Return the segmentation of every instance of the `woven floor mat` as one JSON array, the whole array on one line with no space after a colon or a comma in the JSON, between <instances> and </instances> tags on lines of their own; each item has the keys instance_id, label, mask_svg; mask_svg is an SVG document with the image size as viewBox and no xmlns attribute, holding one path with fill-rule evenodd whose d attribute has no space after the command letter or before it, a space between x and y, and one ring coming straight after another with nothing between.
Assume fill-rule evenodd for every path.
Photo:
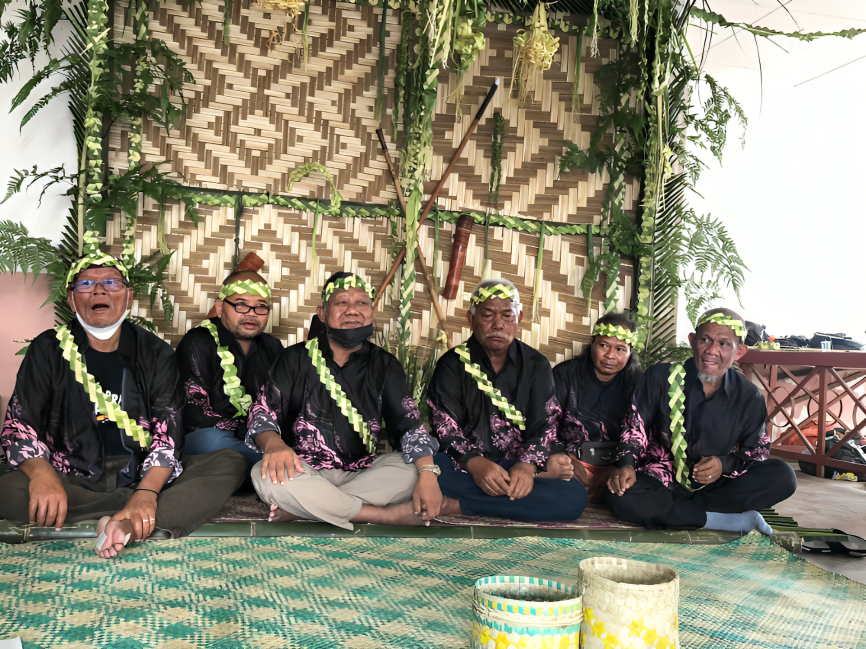
<instances>
[{"instance_id":1,"label":"woven floor mat","mask_svg":"<svg viewBox=\"0 0 866 649\"><path fill-rule=\"evenodd\" d=\"M618 520L606 505L590 503L586 508L580 518L574 521L539 523L524 522L494 517L464 516L442 516L435 518L437 522L459 526L514 527L542 529L646 529L641 526Z\"/></svg>"},{"instance_id":2,"label":"woven floor mat","mask_svg":"<svg viewBox=\"0 0 866 649\"><path fill-rule=\"evenodd\" d=\"M305 647L396 648L467 647L470 624L472 585L477 578L494 574L524 574L576 582L579 561L590 556L616 556L673 565L681 575L680 623L681 645L688 648L793 647L855 648L866 642L866 587L787 554L756 533L731 544L710 547L657 544L626 544L534 538L484 540L355 538L199 539L145 543L129 548L116 560L104 561L93 555L92 541L56 542L0 547L0 638L22 637L26 649L45 647L135 649L147 647L227 649Z\"/></svg>"}]
</instances>

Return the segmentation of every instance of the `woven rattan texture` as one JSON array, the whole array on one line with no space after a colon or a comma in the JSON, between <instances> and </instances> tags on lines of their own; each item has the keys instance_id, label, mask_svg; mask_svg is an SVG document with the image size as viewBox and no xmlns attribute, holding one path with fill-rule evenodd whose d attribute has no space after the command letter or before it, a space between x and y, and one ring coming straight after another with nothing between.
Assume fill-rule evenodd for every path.
<instances>
[{"instance_id":1,"label":"woven rattan texture","mask_svg":"<svg viewBox=\"0 0 866 649\"><path fill-rule=\"evenodd\" d=\"M25 647L56 647L282 649L287 647L377 649L465 648L468 644L472 615L473 583L481 577L515 572L576 584L579 561L592 556L616 556L671 565L681 574L680 633L682 646L694 649L778 648L782 647L854 649L866 640L865 586L828 572L788 553L759 536L753 535L723 546L623 543L532 538L499 539L327 538L286 537L277 539L186 539L137 544L109 562L93 555L93 539L0 546L0 638L22 637Z\"/></svg>"},{"instance_id":2,"label":"woven rattan texture","mask_svg":"<svg viewBox=\"0 0 866 649\"><path fill-rule=\"evenodd\" d=\"M266 43L274 30L285 27L285 14L251 7L249 0L234 1L229 45L223 44L223 6L213 0L183 4L166 0L150 18L151 31L185 59L197 82L186 89L188 108L183 125L170 133L150 122L144 125L142 162L170 161L169 167L184 175L186 183L211 189L286 192L287 174L301 163L315 161L329 167L345 200L382 204L397 198L374 132L380 123L373 120L381 8L318 0L311 3L309 28L310 60L301 62L299 31L271 50ZM438 179L493 80L501 76L503 85L440 195L440 208L486 210L494 109L511 121L504 141L499 209L504 213L556 221L599 224L605 184L604 175L573 171L557 179L557 159L563 138L587 146L599 112L593 73L616 53L616 41L600 40L600 56L589 57L588 39L584 39L581 66L581 115L575 120L570 109L577 37L560 34L563 45L534 100L521 106L507 92L515 27L491 23L486 30L488 46L464 77L463 119L455 120L455 74L443 74L437 104L431 178ZM324 279L337 270L359 271L378 287L389 266L391 224L384 220L320 218L317 246L320 264L312 264L311 240L313 216L274 206L243 211L239 242L242 254L254 250L267 262L263 272L276 291L270 331L289 344L302 340ZM589 305L576 289L587 265L586 236L546 236L539 309L535 322L530 322L539 236L493 227L489 232L489 276L507 277L519 287L525 310L522 338L556 362L573 356L588 339L603 293L600 285ZM153 317L161 334L174 343L209 311L219 284L232 267L235 231L233 208L203 208L200 228L181 220L178 205L167 205L165 215L166 244L174 253L167 284L177 312L169 326L144 303L137 304L133 313ZM419 276L413 311L412 343L426 343L433 316L428 290ZM156 250L158 211L149 200L142 203L136 238L137 254L147 256ZM469 293L484 273L484 228L475 225L462 278ZM392 107L395 52L400 36L400 12L388 10L386 109ZM468 303L463 292L445 306L451 339L456 345L470 333L464 326ZM450 259L453 225L442 225L435 264L440 292ZM125 169L129 134L119 125L111 130L110 166ZM318 173L296 183L291 194L329 199L331 189ZM620 308L626 307L632 290L632 269L626 260L620 270ZM394 330L396 311L388 297L377 317L384 332ZM420 239L427 260L434 262L433 227L425 227ZM132 38L118 6L114 27L120 39ZM108 228L109 245L121 243L120 218ZM635 183L626 183L626 210L635 209ZM380 120L396 156L390 114Z\"/></svg>"},{"instance_id":3,"label":"woven rattan texture","mask_svg":"<svg viewBox=\"0 0 866 649\"><path fill-rule=\"evenodd\" d=\"M318 264L312 262L313 215L273 206L244 209L240 228L241 256L253 250L266 262L262 273L272 286L274 307L269 324L270 332L289 344L303 340L304 330L318 305L322 284L331 273L345 269L360 273L378 287L390 266L391 224L383 219L320 217L316 246ZM532 323L531 312L539 236L501 228L489 228L488 243L491 276L508 278L518 286L524 308L521 337L555 362L574 356L588 340L603 294L599 283L590 306L578 291L586 263L587 239L584 235L545 236L538 318ZM235 226L234 208L201 207L199 227L183 219L180 205L166 205L164 217L166 244L175 252L168 268L167 286L175 306L174 320L167 326L158 302L152 311L147 300L134 303L132 314L152 317L161 335L174 344L207 314L233 261ZM470 335L465 316L472 290L481 279L484 265L484 228L476 225L471 236L458 299L440 300L449 321L448 331L455 345ZM427 289L419 276L413 308L412 344L427 344L431 323L436 326ZM157 250L158 209L148 198L137 224L136 255L146 257ZM435 265L439 286L444 285L450 259L454 225L443 223L439 232L440 243ZM393 287L376 314L378 326L385 332L395 331L397 310L391 303ZM432 224L423 226L419 244L429 262L434 261L434 229ZM119 219L107 225L108 244L117 253L123 238ZM620 276L620 296L631 295L632 269L624 263ZM626 296L621 298L620 308L626 307Z\"/></svg>"},{"instance_id":4,"label":"woven rattan texture","mask_svg":"<svg viewBox=\"0 0 866 649\"><path fill-rule=\"evenodd\" d=\"M250 0L234 1L230 45L223 45L222 4L212 0L190 3L165 0L150 20L151 32L184 58L197 83L187 86L188 109L182 126L169 134L153 123L144 124L142 162L170 160L173 170L183 174L189 184L211 188L286 191L287 174L299 164L312 161L328 166L344 199L378 204L396 198L374 131L382 125L390 142L394 130L388 113L378 123L374 118L381 9L328 0L311 1L309 26L310 60L302 63L300 31L270 50L266 42L275 30L285 28L285 13L250 7ZM441 194L441 206L446 209L500 209L506 214L557 221L599 222L606 174L573 171L558 177L558 160L564 139L587 148L600 111L593 74L618 53L615 40L599 40L599 56L590 58L589 38L583 38L580 70L575 70L576 37L557 32L562 45L532 100L519 105L509 87L515 26L490 23L485 30L487 45L463 79L465 94L460 108L464 118L455 124L457 74L441 74L434 126L434 148L428 192L441 175L493 81L499 76L504 82ZM503 177L498 207L487 203L494 110L511 122L504 139L502 162ZM400 37L400 11L388 10L386 109L392 111L396 50ZM112 129L110 165L125 168L128 138L123 126ZM293 195L327 197L329 190L323 178L310 178L293 186ZM580 75L581 113L575 117L571 110L574 74ZM634 210L638 186L632 178L626 185L625 208ZM131 38L131 29L122 30L123 12L118 8L115 27L121 38Z\"/></svg>"}]
</instances>

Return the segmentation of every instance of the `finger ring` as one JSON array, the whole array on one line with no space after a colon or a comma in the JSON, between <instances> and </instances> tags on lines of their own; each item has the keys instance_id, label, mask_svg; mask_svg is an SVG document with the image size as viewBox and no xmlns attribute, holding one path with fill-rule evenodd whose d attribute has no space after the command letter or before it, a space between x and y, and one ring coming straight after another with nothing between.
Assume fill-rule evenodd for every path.
<instances>
[{"instance_id":1,"label":"finger ring","mask_svg":"<svg viewBox=\"0 0 866 649\"><path fill-rule=\"evenodd\" d=\"M154 519L149 519L149 522L153 522L156 520Z\"/></svg>"},{"instance_id":2,"label":"finger ring","mask_svg":"<svg viewBox=\"0 0 866 649\"><path fill-rule=\"evenodd\" d=\"M712 479L712 475L710 475L709 474L708 479Z\"/></svg>"}]
</instances>

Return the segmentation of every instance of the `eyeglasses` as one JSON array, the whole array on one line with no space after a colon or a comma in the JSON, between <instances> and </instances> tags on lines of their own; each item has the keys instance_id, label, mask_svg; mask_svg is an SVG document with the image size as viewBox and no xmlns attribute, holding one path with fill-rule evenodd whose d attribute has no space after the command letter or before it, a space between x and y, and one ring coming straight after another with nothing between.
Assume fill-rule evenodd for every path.
<instances>
[{"instance_id":1,"label":"eyeglasses","mask_svg":"<svg viewBox=\"0 0 866 649\"><path fill-rule=\"evenodd\" d=\"M72 288L79 293L92 293L98 284L107 292L118 292L129 286L125 279L113 278L109 278L101 281L87 280L78 280L72 284Z\"/></svg>"},{"instance_id":2,"label":"eyeglasses","mask_svg":"<svg viewBox=\"0 0 866 649\"><path fill-rule=\"evenodd\" d=\"M271 306L267 305L258 305L254 307L246 304L232 302L224 298L223 302L233 307L238 314L246 314L252 311L257 315L263 316L269 314L271 310Z\"/></svg>"}]
</instances>

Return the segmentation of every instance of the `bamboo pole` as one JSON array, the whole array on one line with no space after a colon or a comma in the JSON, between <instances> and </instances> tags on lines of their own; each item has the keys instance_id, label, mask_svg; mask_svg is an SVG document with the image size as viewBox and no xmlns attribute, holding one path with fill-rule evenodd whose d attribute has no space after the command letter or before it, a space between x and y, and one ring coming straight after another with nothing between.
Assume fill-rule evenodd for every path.
<instances>
[{"instance_id":1,"label":"bamboo pole","mask_svg":"<svg viewBox=\"0 0 866 649\"><path fill-rule=\"evenodd\" d=\"M483 115L501 83L501 79L497 78L488 93L452 158L425 207L419 219L418 226L419 230L436 201L438 196L448 179L462 152L468 143L471 136L477 127ZM393 279L399 265L405 256L405 246L398 255L385 279L379 289L373 305L374 310L381 296Z\"/></svg>"},{"instance_id":2,"label":"bamboo pole","mask_svg":"<svg viewBox=\"0 0 866 649\"><path fill-rule=\"evenodd\" d=\"M417 256L415 260L416 266L421 273L429 290L431 297L431 302L436 313L441 328L445 330L447 322L445 315L438 300L438 294L427 267L422 251L419 246L417 250ZM406 210L406 206L405 199L402 192L399 174L394 165L388 151L383 131L380 127L376 132L397 193L399 203L405 216ZM450 337L447 342L449 349L453 347Z\"/></svg>"}]
</instances>

